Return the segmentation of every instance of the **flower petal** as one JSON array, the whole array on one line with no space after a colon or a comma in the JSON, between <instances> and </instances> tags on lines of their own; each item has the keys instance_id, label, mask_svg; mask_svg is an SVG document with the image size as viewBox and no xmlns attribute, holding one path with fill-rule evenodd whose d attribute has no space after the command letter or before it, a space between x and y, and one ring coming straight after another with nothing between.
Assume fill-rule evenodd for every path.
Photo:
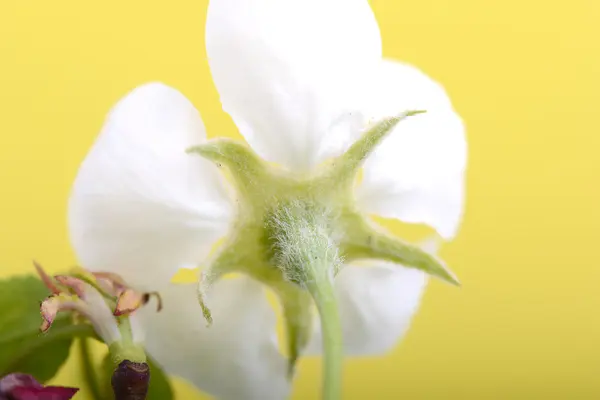
<instances>
[{"instance_id":1,"label":"flower petal","mask_svg":"<svg viewBox=\"0 0 600 400\"><path fill-rule=\"evenodd\" d=\"M345 353L351 355L373 355L385 353L393 348L408 328L412 317L419 305L421 297L427 282L427 275L419 270L406 268L393 263L380 263L376 265L364 266L346 265L335 278L335 284L342 327ZM320 353L322 348L319 322L314 336L306 351L307 354Z\"/></svg>"},{"instance_id":2,"label":"flower petal","mask_svg":"<svg viewBox=\"0 0 600 400\"><path fill-rule=\"evenodd\" d=\"M65 400L70 399L80 390L76 388L49 386L45 387L36 380L33 376L19 373L14 373L5 376L0 379L0 399L25 400Z\"/></svg>"},{"instance_id":3,"label":"flower petal","mask_svg":"<svg viewBox=\"0 0 600 400\"><path fill-rule=\"evenodd\" d=\"M426 110L427 113L402 121L365 162L363 183L358 191L358 201L365 211L402 220L409 223L426 223L448 240L455 235L462 215L464 194L464 175L466 166L467 148L463 123L454 110L443 88L414 67L391 61L383 61L377 81L370 96L365 96L368 102L362 111L374 120L406 110Z\"/></svg>"},{"instance_id":4,"label":"flower petal","mask_svg":"<svg viewBox=\"0 0 600 400\"><path fill-rule=\"evenodd\" d=\"M367 0L212 0L209 5L206 33L206 45L211 71L225 111L229 113L245 138L259 154L267 160L280 163L292 168L306 169L341 150L350 143L349 133L359 134L357 129L345 129L358 122L351 114L358 92L354 89L381 59L381 44L378 26Z\"/></svg>"},{"instance_id":5,"label":"flower petal","mask_svg":"<svg viewBox=\"0 0 600 400\"><path fill-rule=\"evenodd\" d=\"M33 376L27 374L19 373L13 373L4 376L0 378L0 394L5 395L7 394L15 388L24 386L29 387L41 388L44 386L36 380Z\"/></svg>"},{"instance_id":6,"label":"flower petal","mask_svg":"<svg viewBox=\"0 0 600 400\"><path fill-rule=\"evenodd\" d=\"M10 399L17 400L68 400L74 397L79 390L78 388L51 386L41 388L29 387L17 387L12 390Z\"/></svg>"},{"instance_id":7,"label":"flower petal","mask_svg":"<svg viewBox=\"0 0 600 400\"><path fill-rule=\"evenodd\" d=\"M284 399L289 391L289 383L287 379L287 361L278 350L275 312L270 306L260 283L244 277L219 281L208 291L208 300L214 321L208 328L197 301L197 285L171 285L161 293L165 308L159 313L143 308L137 312L146 329L146 347L149 353L170 373L187 379L203 391L222 400L254 400Z\"/></svg>"},{"instance_id":8,"label":"flower petal","mask_svg":"<svg viewBox=\"0 0 600 400\"><path fill-rule=\"evenodd\" d=\"M178 91L160 83L151 83L139 87L131 92L112 109L100 135L81 166L73 188L69 204L69 225L71 239L80 262L89 270L117 273L135 288L151 290L167 284L175 272L181 267L196 267L206 256L215 240L224 235L228 227L231 210L216 167L206 160L186 154L186 149L205 140L204 126L198 113L190 102Z\"/></svg>"}]
</instances>

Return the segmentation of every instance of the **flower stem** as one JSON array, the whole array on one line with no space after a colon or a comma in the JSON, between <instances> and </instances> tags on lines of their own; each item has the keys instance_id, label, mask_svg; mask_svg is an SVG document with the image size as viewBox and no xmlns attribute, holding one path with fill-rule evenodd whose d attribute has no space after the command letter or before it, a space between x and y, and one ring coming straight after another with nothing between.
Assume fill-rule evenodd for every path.
<instances>
[{"instance_id":1,"label":"flower stem","mask_svg":"<svg viewBox=\"0 0 600 400\"><path fill-rule=\"evenodd\" d=\"M321 282L309 285L309 289L314 299L320 318L321 323L323 354L324 359L323 372L323 381L322 396L323 400L337 400L341 398L342 384L343 350L341 323L334 291L331 282Z\"/></svg>"},{"instance_id":2,"label":"flower stem","mask_svg":"<svg viewBox=\"0 0 600 400\"><path fill-rule=\"evenodd\" d=\"M281 269L287 281L295 283L310 294L314 300L320 316L324 354L323 380L323 400L339 400L341 396L341 389L343 354L342 334L341 325L334 288L334 278L341 265L337 243L332 239L333 235L329 228L331 217L327 208L319 204L297 201L281 205L269 221L273 234L272 250L274 254L273 263Z\"/></svg>"},{"instance_id":3,"label":"flower stem","mask_svg":"<svg viewBox=\"0 0 600 400\"><path fill-rule=\"evenodd\" d=\"M121 340L113 342L109 346L109 350L114 364L117 366L123 361L127 360L136 363L146 363L146 356L144 348L138 343L134 342L131 324L128 316L117 317L119 324L119 331L121 335Z\"/></svg>"}]
</instances>

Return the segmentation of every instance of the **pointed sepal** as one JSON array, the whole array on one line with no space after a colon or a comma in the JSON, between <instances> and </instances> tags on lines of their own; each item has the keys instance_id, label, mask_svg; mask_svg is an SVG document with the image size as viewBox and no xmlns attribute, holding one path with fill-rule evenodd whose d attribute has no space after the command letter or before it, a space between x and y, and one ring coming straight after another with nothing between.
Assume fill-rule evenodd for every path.
<instances>
[{"instance_id":1,"label":"pointed sepal","mask_svg":"<svg viewBox=\"0 0 600 400\"><path fill-rule=\"evenodd\" d=\"M427 112L420 110L412 110L406 111L395 116L383 119L372 126L358 140L352 144L348 150L334 161L330 170L325 176L329 178L333 178L332 182L336 184L344 184L351 183L358 172L363 163L389 133L403 120L409 117Z\"/></svg>"},{"instance_id":2,"label":"pointed sepal","mask_svg":"<svg viewBox=\"0 0 600 400\"><path fill-rule=\"evenodd\" d=\"M268 180L268 176L269 165L265 162L249 147L243 143L234 140L221 138L223 139L214 139L200 145L187 149L187 153L192 154L197 154L217 165L219 167L225 166L230 173L238 189L244 192L259 190L263 187Z\"/></svg>"},{"instance_id":3,"label":"pointed sepal","mask_svg":"<svg viewBox=\"0 0 600 400\"><path fill-rule=\"evenodd\" d=\"M287 340L286 342L288 353L288 374L291 378L294 376L296 364L299 358L311 339L313 331L313 301L309 293L288 282L282 282L271 287L279 297L282 306L285 323Z\"/></svg>"},{"instance_id":4,"label":"pointed sepal","mask_svg":"<svg viewBox=\"0 0 600 400\"><path fill-rule=\"evenodd\" d=\"M453 285L460 286L460 282L454 273L446 266L444 262L433 253L417 245L411 244L385 232L380 228L374 226L365 220L352 220L351 234L345 238L341 245L342 252L347 260L362 259L379 259L389 261L420 270Z\"/></svg>"}]
</instances>

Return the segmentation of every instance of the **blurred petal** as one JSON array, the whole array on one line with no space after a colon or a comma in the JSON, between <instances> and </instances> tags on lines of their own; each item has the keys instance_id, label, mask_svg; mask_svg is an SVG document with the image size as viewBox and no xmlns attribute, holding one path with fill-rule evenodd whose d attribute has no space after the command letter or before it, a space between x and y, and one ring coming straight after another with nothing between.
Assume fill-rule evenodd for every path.
<instances>
[{"instance_id":1,"label":"blurred petal","mask_svg":"<svg viewBox=\"0 0 600 400\"><path fill-rule=\"evenodd\" d=\"M28 387L32 387L41 388L44 386L36 380L33 376L27 374L19 373L13 373L3 376L0 380L0 394L6 394L12 391L14 388L23 386Z\"/></svg>"},{"instance_id":2,"label":"blurred petal","mask_svg":"<svg viewBox=\"0 0 600 400\"><path fill-rule=\"evenodd\" d=\"M15 400L68 400L74 397L79 390L76 388L49 386L47 387L38 388L32 387L17 387L12 390L10 399Z\"/></svg>"},{"instance_id":3,"label":"blurred petal","mask_svg":"<svg viewBox=\"0 0 600 400\"><path fill-rule=\"evenodd\" d=\"M80 390L76 388L49 386L45 387L36 380L33 376L19 373L14 373L5 376L0 379L0 399L23 400L69 400Z\"/></svg>"},{"instance_id":4,"label":"blurred petal","mask_svg":"<svg viewBox=\"0 0 600 400\"><path fill-rule=\"evenodd\" d=\"M373 355L387 352L394 347L409 327L411 319L419 305L421 297L427 282L427 275L419 270L406 268L393 263L380 263L369 266L346 265L335 279L335 285L342 324L344 348L346 355ZM322 348L319 322L317 322L316 333L306 350L307 354L320 353Z\"/></svg>"},{"instance_id":5,"label":"blurred petal","mask_svg":"<svg viewBox=\"0 0 600 400\"><path fill-rule=\"evenodd\" d=\"M171 285L162 292L164 308L159 314L144 307L137 312L146 329L146 347L149 353L170 373L186 379L205 392L222 400L283 400L290 390L287 378L287 360L279 353L276 335L276 317L260 284L248 278L218 280L208 292L207 299L213 318L213 324L208 328L197 300L197 285Z\"/></svg>"},{"instance_id":6,"label":"blurred petal","mask_svg":"<svg viewBox=\"0 0 600 400\"><path fill-rule=\"evenodd\" d=\"M357 121L353 115L356 88L379 62L381 57L381 45L378 27L367 0L211 0L208 11L206 34L206 45L211 71L225 111L229 113L245 138L263 158L295 168L306 169L340 151L351 142L350 133L358 134L358 129L349 129Z\"/></svg>"},{"instance_id":7,"label":"blurred petal","mask_svg":"<svg viewBox=\"0 0 600 400\"><path fill-rule=\"evenodd\" d=\"M139 86L118 103L110 113L100 135L81 166L73 188L69 204L69 225L71 239L80 262L88 270L118 273L127 282L136 288L150 290L166 285L177 270L183 267L195 267L203 261L215 240L224 235L228 227L231 209L216 167L201 158L185 154L186 149L205 140L205 132L201 118L190 102L178 91L158 82Z\"/></svg>"},{"instance_id":8,"label":"blurred petal","mask_svg":"<svg viewBox=\"0 0 600 400\"><path fill-rule=\"evenodd\" d=\"M452 238L457 231L462 215L464 196L464 177L466 165L467 149L464 126L460 117L455 113L443 88L416 68L396 62L384 61L380 71L375 77L377 82L363 110L371 119L377 119L406 110L424 110L428 112L402 121L365 162L363 183L358 191L358 200L364 211L402 220L409 223L424 223L434 228L446 239Z\"/></svg>"}]
</instances>

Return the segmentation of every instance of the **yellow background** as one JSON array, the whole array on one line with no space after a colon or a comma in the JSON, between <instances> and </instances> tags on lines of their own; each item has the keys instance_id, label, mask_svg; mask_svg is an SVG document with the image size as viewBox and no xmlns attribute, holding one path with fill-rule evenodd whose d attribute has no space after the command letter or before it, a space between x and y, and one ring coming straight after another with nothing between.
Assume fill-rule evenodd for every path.
<instances>
[{"instance_id":1,"label":"yellow background","mask_svg":"<svg viewBox=\"0 0 600 400\"><path fill-rule=\"evenodd\" d=\"M467 123L470 152L467 211L459 237L442 252L464 283L462 290L433 281L407 338L388 357L347 361L344 383L346 399L600 399L600 266L598 254L600 144L600 0L543 1L525 0L374 0L374 7L381 26L385 55L414 63L445 85ZM237 135L229 117L221 112L205 59L203 36L206 0L161 2L134 0L81 1L3 0L0 6L0 265L2 275L31 271L30 260L34 257L53 270L69 266L75 261L67 240L65 214L68 191L78 167L112 104L132 87L150 80L161 80L182 90L202 112L210 135ZM321 380L318 359L303 360L294 399L315 398ZM55 379L64 384L78 384L75 361ZM179 399L195 398L188 386L177 380Z\"/></svg>"}]
</instances>

